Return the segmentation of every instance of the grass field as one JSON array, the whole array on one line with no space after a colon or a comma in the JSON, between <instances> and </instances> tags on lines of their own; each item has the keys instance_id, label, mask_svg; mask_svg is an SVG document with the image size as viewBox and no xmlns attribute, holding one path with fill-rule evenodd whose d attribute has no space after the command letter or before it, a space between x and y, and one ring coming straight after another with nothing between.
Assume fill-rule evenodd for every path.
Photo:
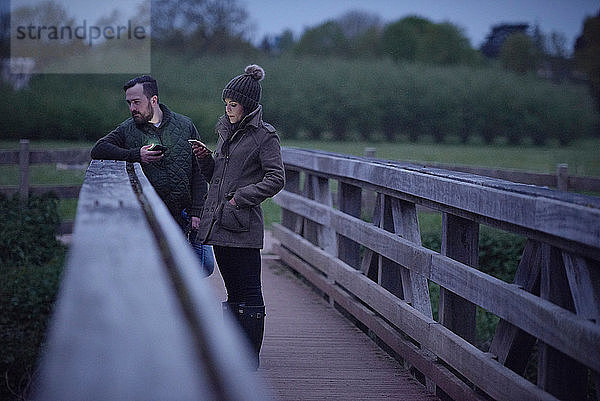
<instances>
[{"instance_id":1,"label":"grass field","mask_svg":"<svg viewBox=\"0 0 600 401\"><path fill-rule=\"evenodd\" d=\"M377 158L403 161L436 162L450 164L495 167L545 173L555 173L557 164L568 163L570 174L600 177L600 158L597 153L600 149L600 139L588 139L579 141L570 146L558 147L512 146L505 145L489 146L477 144L468 145L423 143L398 143L332 142L287 141L283 137L282 142L283 146L323 150L346 154L363 155L366 147L375 147Z\"/></svg>"},{"instance_id":2,"label":"grass field","mask_svg":"<svg viewBox=\"0 0 600 401\"><path fill-rule=\"evenodd\" d=\"M281 146L294 148L317 149L351 155L363 155L367 147L375 148L377 158L416 162L430 162L503 168L554 174L559 163L567 163L569 167L569 174L600 177L600 158L597 153L600 148L600 139L584 139L567 146L520 146L471 144L467 145L405 142L404 143L344 142L296 140L287 140L283 137ZM79 184L83 181L85 172L81 170L59 170L53 165L31 165L30 184ZM94 143L87 142L36 141L31 141L30 149L90 148ZM0 166L0 185L18 185L19 179L17 166ZM75 213L76 200L63 200L59 206L62 219L72 219ZM279 208L269 201L264 205L266 225L279 220ZM18 149L19 145L17 141L0 141L0 149ZM214 147L214 143L207 142Z\"/></svg>"},{"instance_id":3,"label":"grass field","mask_svg":"<svg viewBox=\"0 0 600 401\"><path fill-rule=\"evenodd\" d=\"M317 149L351 155L363 155L365 148L371 147L376 149L376 158L404 161L417 161L504 168L546 173L555 173L557 164L568 163L570 174L600 177L600 158L597 153L600 149L600 138L591 138L579 140L568 146L513 146L502 144L492 146L480 144L447 144L400 142L395 143L350 141L345 142L298 140L289 140L282 136L281 141L283 147ZM33 141L29 144L31 149L52 149L76 147L90 147L94 144L90 142ZM8 179L17 182L16 176L8 170L4 170L8 166L1 166L3 174L0 178L0 185L8 185ZM16 141L0 141L0 149L17 149L19 145ZM63 173L68 184L71 172L67 171ZM207 144L214 145L207 136ZM4 172L14 176L8 178Z\"/></svg>"}]
</instances>

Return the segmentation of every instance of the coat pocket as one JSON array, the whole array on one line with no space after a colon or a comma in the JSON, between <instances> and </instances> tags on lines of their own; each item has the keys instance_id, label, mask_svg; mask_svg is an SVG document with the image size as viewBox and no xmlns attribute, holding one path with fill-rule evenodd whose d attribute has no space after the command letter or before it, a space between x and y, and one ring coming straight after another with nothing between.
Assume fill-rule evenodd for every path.
<instances>
[{"instance_id":1,"label":"coat pocket","mask_svg":"<svg viewBox=\"0 0 600 401\"><path fill-rule=\"evenodd\" d=\"M236 232L245 232L249 231L250 213L250 208L238 208L232 205L228 202L225 202L221 212L220 221L220 226L225 229L229 231Z\"/></svg>"}]
</instances>

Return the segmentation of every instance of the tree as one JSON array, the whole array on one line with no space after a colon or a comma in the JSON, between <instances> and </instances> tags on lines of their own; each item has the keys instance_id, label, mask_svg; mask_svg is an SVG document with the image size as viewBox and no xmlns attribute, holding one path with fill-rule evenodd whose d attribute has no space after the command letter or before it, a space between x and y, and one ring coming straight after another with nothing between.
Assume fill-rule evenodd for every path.
<instances>
[{"instance_id":1,"label":"tree","mask_svg":"<svg viewBox=\"0 0 600 401\"><path fill-rule=\"evenodd\" d=\"M9 2L0 2L0 59L8 58L10 51L10 15Z\"/></svg>"},{"instance_id":2,"label":"tree","mask_svg":"<svg viewBox=\"0 0 600 401\"><path fill-rule=\"evenodd\" d=\"M36 73L42 72L50 66L65 60L72 56L82 54L89 49L86 39L82 39L65 31L64 36L60 27L76 27L75 19L70 16L64 6L51 1L43 1L31 6L22 6L13 10L10 23L17 27L54 27L56 30L45 30L38 33L34 31L21 31L24 37L17 46L11 46L11 58L16 59L29 59L35 66L32 71Z\"/></svg>"},{"instance_id":3,"label":"tree","mask_svg":"<svg viewBox=\"0 0 600 401\"><path fill-rule=\"evenodd\" d=\"M251 47L246 37L249 33L251 28L247 11L239 5L237 0L152 0L152 25L153 39L169 48L182 49L191 49L199 53L209 52L214 53L227 52Z\"/></svg>"},{"instance_id":4,"label":"tree","mask_svg":"<svg viewBox=\"0 0 600 401\"><path fill-rule=\"evenodd\" d=\"M476 58L476 53L472 48L469 41L460 28L450 23L433 23L423 18L413 16L404 18L385 27L382 39L382 48L383 54L390 55L396 62L401 60L444 65L467 63L472 64Z\"/></svg>"},{"instance_id":5,"label":"tree","mask_svg":"<svg viewBox=\"0 0 600 401\"><path fill-rule=\"evenodd\" d=\"M265 35L262 40L259 46L260 50L267 54L278 55L286 52L290 50L294 47L295 43L293 32L289 29L285 29L281 34L276 36L270 35Z\"/></svg>"},{"instance_id":6,"label":"tree","mask_svg":"<svg viewBox=\"0 0 600 401\"><path fill-rule=\"evenodd\" d=\"M531 37L535 47L541 55L542 54L546 54L547 52L546 47L547 49L546 43L547 41L546 36L541 29L539 25L539 24L536 23L533 28L532 30Z\"/></svg>"},{"instance_id":7,"label":"tree","mask_svg":"<svg viewBox=\"0 0 600 401\"><path fill-rule=\"evenodd\" d=\"M327 56L349 56L349 45L341 27L337 22L331 20L317 26L306 30L295 47L296 53L304 55Z\"/></svg>"},{"instance_id":8,"label":"tree","mask_svg":"<svg viewBox=\"0 0 600 401\"><path fill-rule=\"evenodd\" d=\"M599 110L600 110L600 11L596 17L589 17L585 20L582 34L577 38L574 51L576 64L579 69L587 75L592 95L595 99Z\"/></svg>"},{"instance_id":9,"label":"tree","mask_svg":"<svg viewBox=\"0 0 600 401\"><path fill-rule=\"evenodd\" d=\"M381 19L378 15L361 11L350 11L335 20L341 28L344 35L347 40L351 55L358 57L374 57L379 55L381 35L383 27Z\"/></svg>"},{"instance_id":10,"label":"tree","mask_svg":"<svg viewBox=\"0 0 600 401\"><path fill-rule=\"evenodd\" d=\"M572 63L568 56L566 44L567 40L564 34L556 32L552 32L550 38L550 49L549 53L544 55L545 58L552 72L552 78L554 82L558 83L566 79L568 79L571 74L572 67Z\"/></svg>"},{"instance_id":11,"label":"tree","mask_svg":"<svg viewBox=\"0 0 600 401\"><path fill-rule=\"evenodd\" d=\"M404 60L407 61L415 61L419 46L419 38L422 37L428 27L432 24L429 20L416 16L410 16L389 24L384 28L382 40L382 49L383 53L389 56L396 61Z\"/></svg>"},{"instance_id":12,"label":"tree","mask_svg":"<svg viewBox=\"0 0 600 401\"><path fill-rule=\"evenodd\" d=\"M152 13L152 32L153 40L170 45L183 44L181 39L188 37L200 26L204 25L203 20L203 9L205 5L205 0L153 0L151 5Z\"/></svg>"},{"instance_id":13,"label":"tree","mask_svg":"<svg viewBox=\"0 0 600 401\"><path fill-rule=\"evenodd\" d=\"M355 11L350 11L335 20L340 26L346 38L353 39L360 37L373 28L379 28L382 26L381 19L377 14L354 10Z\"/></svg>"},{"instance_id":14,"label":"tree","mask_svg":"<svg viewBox=\"0 0 600 401\"><path fill-rule=\"evenodd\" d=\"M567 40L565 35L561 33L556 32L552 32L550 39L550 55L555 57L566 58L567 56L567 48L566 44Z\"/></svg>"},{"instance_id":15,"label":"tree","mask_svg":"<svg viewBox=\"0 0 600 401\"><path fill-rule=\"evenodd\" d=\"M350 41L350 46L352 50L352 53L359 57L381 57L381 41L382 29L378 27L373 26L357 37Z\"/></svg>"},{"instance_id":16,"label":"tree","mask_svg":"<svg viewBox=\"0 0 600 401\"><path fill-rule=\"evenodd\" d=\"M283 53L293 48L296 42L295 41L293 32L289 29L285 29L276 39L276 44L279 51Z\"/></svg>"},{"instance_id":17,"label":"tree","mask_svg":"<svg viewBox=\"0 0 600 401\"><path fill-rule=\"evenodd\" d=\"M427 26L423 35L420 40L416 56L416 61L436 64L447 65L465 63L469 63L476 57L468 39L463 33L461 29L450 23L440 23Z\"/></svg>"},{"instance_id":18,"label":"tree","mask_svg":"<svg viewBox=\"0 0 600 401\"><path fill-rule=\"evenodd\" d=\"M500 51L500 59L503 65L507 70L522 74L529 72L534 71L538 63L538 56L533 42L530 37L523 33L514 33L506 39Z\"/></svg>"}]
</instances>

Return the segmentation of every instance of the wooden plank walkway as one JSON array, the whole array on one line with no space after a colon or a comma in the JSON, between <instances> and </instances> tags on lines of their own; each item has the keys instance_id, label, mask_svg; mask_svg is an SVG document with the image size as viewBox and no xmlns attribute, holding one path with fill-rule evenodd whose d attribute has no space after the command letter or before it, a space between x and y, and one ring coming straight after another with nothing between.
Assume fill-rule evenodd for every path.
<instances>
[{"instance_id":1,"label":"wooden plank walkway","mask_svg":"<svg viewBox=\"0 0 600 401\"><path fill-rule=\"evenodd\" d=\"M268 253L270 238L266 238L267 243L263 255L263 289L267 312L264 343L261 353L261 366L259 372L277 401L303 401L400 400L405 401L440 400L436 396L429 394L423 386L410 376L406 370L318 295L307 285L297 278L275 258ZM219 272L215 268L215 273L209 278L220 301L225 299L225 292Z\"/></svg>"}]
</instances>

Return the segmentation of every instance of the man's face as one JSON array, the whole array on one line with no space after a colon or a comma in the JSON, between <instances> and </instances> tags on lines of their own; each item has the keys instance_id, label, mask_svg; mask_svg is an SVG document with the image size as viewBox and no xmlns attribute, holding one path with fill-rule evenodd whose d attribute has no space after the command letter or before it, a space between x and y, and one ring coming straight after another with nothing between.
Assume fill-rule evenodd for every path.
<instances>
[{"instance_id":1,"label":"man's face","mask_svg":"<svg viewBox=\"0 0 600 401\"><path fill-rule=\"evenodd\" d=\"M129 106L130 113L136 124L143 124L149 122L153 117L154 113L151 100L146 97L143 92L143 84L137 84L126 90L126 100Z\"/></svg>"}]
</instances>

